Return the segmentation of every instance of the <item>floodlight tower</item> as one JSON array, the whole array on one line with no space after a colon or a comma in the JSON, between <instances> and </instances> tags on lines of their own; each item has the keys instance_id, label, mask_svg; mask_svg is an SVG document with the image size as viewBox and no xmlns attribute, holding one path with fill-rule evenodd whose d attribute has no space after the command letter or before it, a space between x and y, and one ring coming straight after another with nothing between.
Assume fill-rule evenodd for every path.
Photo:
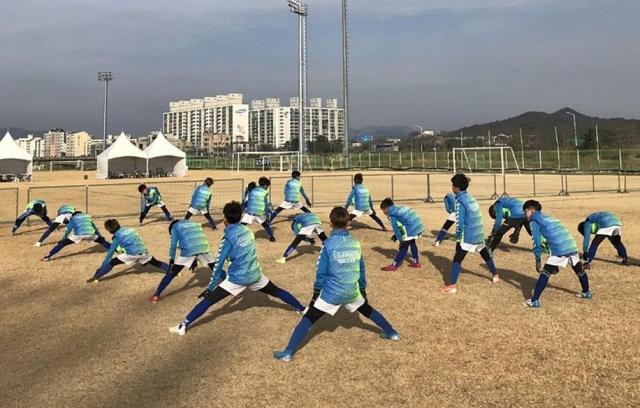
<instances>
[{"instance_id":1,"label":"floodlight tower","mask_svg":"<svg viewBox=\"0 0 640 408\"><path fill-rule=\"evenodd\" d=\"M343 101L345 134L344 135L344 155L348 157L349 151L349 80L348 76L349 72L348 53L348 7L347 0L342 0L342 46L343 68Z\"/></svg>"},{"instance_id":2,"label":"floodlight tower","mask_svg":"<svg viewBox=\"0 0 640 408\"><path fill-rule=\"evenodd\" d=\"M106 149L106 144L107 124L108 102L108 84L113 78L112 72L98 72L98 82L105 82L104 95L104 103L103 126L103 151L107 150Z\"/></svg>"},{"instance_id":3,"label":"floodlight tower","mask_svg":"<svg viewBox=\"0 0 640 408\"><path fill-rule=\"evenodd\" d=\"M307 5L297 0L288 0L288 4L290 11L298 16L299 40L299 156L299 168L302 169L303 156L305 152L305 117L306 95L307 82L306 41L306 19L308 15L308 10Z\"/></svg>"}]
</instances>

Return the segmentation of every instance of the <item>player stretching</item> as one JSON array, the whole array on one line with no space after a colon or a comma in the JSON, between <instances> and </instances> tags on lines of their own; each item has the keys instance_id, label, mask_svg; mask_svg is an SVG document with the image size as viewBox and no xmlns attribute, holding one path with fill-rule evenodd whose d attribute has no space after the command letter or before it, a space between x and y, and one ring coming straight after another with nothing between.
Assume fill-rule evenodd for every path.
<instances>
[{"instance_id":1,"label":"player stretching","mask_svg":"<svg viewBox=\"0 0 640 408\"><path fill-rule=\"evenodd\" d=\"M269 204L268 190L270 185L270 180L266 177L260 177L258 184L258 186L249 191L247 203L244 209L244 213L241 220L242 224L249 225L256 221L264 228L271 242L275 242L276 240L270 225L268 221L270 209Z\"/></svg>"},{"instance_id":2,"label":"player stretching","mask_svg":"<svg viewBox=\"0 0 640 408\"><path fill-rule=\"evenodd\" d=\"M213 270L215 259L210 251L209 243L200 224L192 221L184 220L173 220L169 226L170 241L169 256L169 264L168 271L160 283L156 291L149 299L150 302L155 304L159 302L161 294L171 282L181 271L185 267L190 268L196 265L195 262L208 265ZM176 260L176 253L178 247L180 250L180 254Z\"/></svg>"},{"instance_id":3,"label":"player stretching","mask_svg":"<svg viewBox=\"0 0 640 408\"><path fill-rule=\"evenodd\" d=\"M72 214L76 211L75 207L65 204L58 208L56 217L49 227L42 235L38 241L33 245L36 247L40 247L48 237L51 233L57 229L59 225L63 224L67 224L71 218Z\"/></svg>"},{"instance_id":4,"label":"player stretching","mask_svg":"<svg viewBox=\"0 0 640 408\"><path fill-rule=\"evenodd\" d=\"M527 200L523 206L526 218L530 223L533 240L533 250L536 262L536 269L540 274L537 281L532 298L525 302L526 306L534 308L540 307L539 299L548 282L550 276L559 272L559 267L566 267L569 263L579 279L582 291L577 297L591 300L592 295L589 289L588 275L579 258L577 244L565 226L558 221L541 212L542 206L537 200ZM541 257L543 250L543 238L550 254L543 268L541 264Z\"/></svg>"},{"instance_id":5,"label":"player stretching","mask_svg":"<svg viewBox=\"0 0 640 408\"><path fill-rule=\"evenodd\" d=\"M457 282L460 272L462 263L468 252L478 251L487 265L492 275L492 281L497 284L500 280L490 252L485 245L484 240L484 231L483 222L479 206L476 201L467 190L470 179L463 174L457 174L451 178L452 186L452 190L456 196L456 217L457 221L456 234L456 251L453 260L450 284L440 290L444 293L452 294L457 292Z\"/></svg>"},{"instance_id":6,"label":"player stretching","mask_svg":"<svg viewBox=\"0 0 640 408\"><path fill-rule=\"evenodd\" d=\"M160 208L165 215L168 221L172 221L173 219L169 211L163 201L160 193L157 187L148 187L144 184L140 184L138 187L138 191L143 195L143 201L142 205L143 207L139 219L141 225L151 208L155 206Z\"/></svg>"},{"instance_id":7,"label":"player stretching","mask_svg":"<svg viewBox=\"0 0 640 408\"><path fill-rule=\"evenodd\" d=\"M168 272L169 266L150 255L142 239L136 230L132 228L122 228L116 219L109 219L104 222L105 227L113 236L113 240L102 264L92 277L87 280L87 283L99 282L101 278L111 271L114 266L123 264L130 265L135 263L140 264L145 266L149 264L163 270L164 272ZM113 258L113 256L118 247L125 251Z\"/></svg>"},{"instance_id":8,"label":"player stretching","mask_svg":"<svg viewBox=\"0 0 640 408\"><path fill-rule=\"evenodd\" d=\"M185 215L184 219L188 220L193 215L201 214L206 218L209 224L214 230L217 229L216 225L210 214L210 206L212 198L212 194L211 187L214 183L212 178L207 177L202 184L195 189L192 195L189 209Z\"/></svg>"},{"instance_id":9,"label":"player stretching","mask_svg":"<svg viewBox=\"0 0 640 408\"><path fill-rule=\"evenodd\" d=\"M373 207L373 204L370 192L363 184L363 176L361 173L357 173L354 177L354 185L343 208L348 209L353 203L354 207L350 214L350 221L364 214L369 215L380 227L382 231L387 231L381 219L377 215Z\"/></svg>"},{"instance_id":10,"label":"player stretching","mask_svg":"<svg viewBox=\"0 0 640 408\"><path fill-rule=\"evenodd\" d=\"M183 321L176 326L169 329L173 334L184 335L191 324L216 303L229 296L237 296L247 288L252 291L259 291L278 298L298 311L304 310L304 306L291 294L285 290L280 288L263 275L256 254L255 238L251 230L246 226L241 224L242 211L240 203L234 201L225 205L223 211L225 228L214 270L208 288L199 296L204 299L199 302ZM226 275L222 269L226 260L230 262Z\"/></svg>"},{"instance_id":11,"label":"player stretching","mask_svg":"<svg viewBox=\"0 0 640 408\"><path fill-rule=\"evenodd\" d=\"M247 186L244 192L242 200L242 207L243 211L245 210L249 195L250 191L256 187L257 185L256 183L252 181Z\"/></svg>"},{"instance_id":12,"label":"player stretching","mask_svg":"<svg viewBox=\"0 0 640 408\"><path fill-rule=\"evenodd\" d=\"M628 265L629 263L626 249L621 240L621 231L622 223L619 217L612 213L608 212L597 212L590 215L582 222L578 225L578 229L583 238L583 258L586 262L585 268L590 268L591 263L595 257L599 245L607 238L617 251L619 258L618 262L624 265ZM595 234L594 238L589 247L590 234Z\"/></svg>"},{"instance_id":13,"label":"player stretching","mask_svg":"<svg viewBox=\"0 0 640 408\"><path fill-rule=\"evenodd\" d=\"M381 209L388 217L393 230L394 234L391 238L394 242L400 241L399 250L392 264L382 268L383 271L397 271L399 266L407 255L409 248L411 248L412 257L408 266L414 268L422 268L419 259L419 253L416 241L421 237L424 232L424 227L420 217L412 208L396 206L391 198L385 198L381 204Z\"/></svg>"},{"instance_id":14,"label":"player stretching","mask_svg":"<svg viewBox=\"0 0 640 408\"><path fill-rule=\"evenodd\" d=\"M286 250L281 258L276 261L278 263L285 264L288 256L295 251L298 245L303 241L309 242L312 246L316 243L311 237L315 232L323 243L328 238L322 229L322 223L319 216L310 212L306 212L296 216L292 221L291 228L296 237Z\"/></svg>"},{"instance_id":15,"label":"player stretching","mask_svg":"<svg viewBox=\"0 0 640 408\"><path fill-rule=\"evenodd\" d=\"M523 208L523 202L518 199L510 197L503 197L498 199L495 203L490 206L489 210L489 214L495 221L492 231L486 243L493 252L496 249L506 232L513 228L514 232L510 235L510 243L515 244L518 242L521 229L524 226L530 236L531 232L528 221L525 218Z\"/></svg>"},{"instance_id":16,"label":"player stretching","mask_svg":"<svg viewBox=\"0 0 640 408\"><path fill-rule=\"evenodd\" d=\"M61 240L57 244L43 259L45 261L49 261L51 257L57 253L66 246L73 244L77 244L83 241L95 242L101 245L106 249L110 249L110 243L101 235L99 230L93 221L91 216L76 210L72 215L65 232Z\"/></svg>"},{"instance_id":17,"label":"player stretching","mask_svg":"<svg viewBox=\"0 0 640 408\"><path fill-rule=\"evenodd\" d=\"M34 215L40 218L50 227L52 223L47 214L47 210L45 201L40 199L36 199L29 202L26 208L17 218L12 228L12 234L15 235L17 231L27 218Z\"/></svg>"},{"instance_id":18,"label":"player stretching","mask_svg":"<svg viewBox=\"0 0 640 408\"><path fill-rule=\"evenodd\" d=\"M330 218L333 229L331 236L325 241L318 260L312 300L303 317L294 330L288 344L284 350L274 352L274 358L279 360L290 361L309 331L313 324L326 314L333 315L344 305L350 313L356 311L371 320L382 330L381 337L390 340L399 340L399 334L385 318L382 314L369 305L365 291L366 287L365 266L360 243L350 235L346 229L350 220L347 210L341 207L335 207L330 214Z\"/></svg>"},{"instance_id":19,"label":"player stretching","mask_svg":"<svg viewBox=\"0 0 640 408\"><path fill-rule=\"evenodd\" d=\"M286 209L290 209L292 208L299 209L307 214L311 211L307 207L311 207L311 203L304 190L300 181L301 173L296 170L291 173L292 178L285 183L284 194L284 200L271 215L269 222L272 223L279 213ZM301 204L301 198L304 198L307 208Z\"/></svg>"},{"instance_id":20,"label":"player stretching","mask_svg":"<svg viewBox=\"0 0 640 408\"><path fill-rule=\"evenodd\" d=\"M445 209L448 214L447 219L441 228L433 244L434 246L439 247L446 235L448 231L451 227L456 221L456 196L452 193L448 193L444 198L444 203Z\"/></svg>"}]
</instances>

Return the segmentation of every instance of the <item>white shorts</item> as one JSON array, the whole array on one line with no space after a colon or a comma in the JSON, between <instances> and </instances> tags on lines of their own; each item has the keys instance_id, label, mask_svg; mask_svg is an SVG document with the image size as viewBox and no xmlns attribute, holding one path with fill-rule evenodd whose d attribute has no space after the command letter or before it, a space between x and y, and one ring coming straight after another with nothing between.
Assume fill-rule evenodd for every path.
<instances>
[{"instance_id":1,"label":"white shorts","mask_svg":"<svg viewBox=\"0 0 640 408\"><path fill-rule=\"evenodd\" d=\"M484 243L476 244L460 243L461 248L465 251L473 253L474 252L480 252L485 248L485 244Z\"/></svg>"},{"instance_id":2,"label":"white shorts","mask_svg":"<svg viewBox=\"0 0 640 408\"><path fill-rule=\"evenodd\" d=\"M451 221L455 222L457 221L457 217L455 211L454 213L450 213L447 218L447 221Z\"/></svg>"},{"instance_id":3,"label":"white shorts","mask_svg":"<svg viewBox=\"0 0 640 408\"><path fill-rule=\"evenodd\" d=\"M571 262L571 266L574 266L580 262L579 255L576 253L571 255L565 256L551 256L546 260L545 264L547 264L564 268L568 266L569 262Z\"/></svg>"},{"instance_id":4,"label":"white shorts","mask_svg":"<svg viewBox=\"0 0 640 408\"><path fill-rule=\"evenodd\" d=\"M293 203L293 202L284 201L279 204L280 209L281 208L286 209L293 209L291 208L299 209L303 207L303 204L300 202Z\"/></svg>"},{"instance_id":5,"label":"white shorts","mask_svg":"<svg viewBox=\"0 0 640 408\"><path fill-rule=\"evenodd\" d=\"M298 235L303 235L309 237L313 235L315 233L320 234L324 232L320 225L319 224L316 224L301 228L298 233Z\"/></svg>"},{"instance_id":6,"label":"white shorts","mask_svg":"<svg viewBox=\"0 0 640 408\"><path fill-rule=\"evenodd\" d=\"M613 236L621 236L621 227L619 226L610 226L612 227L603 228L599 229L596 233L596 235Z\"/></svg>"},{"instance_id":7,"label":"white shorts","mask_svg":"<svg viewBox=\"0 0 640 408\"><path fill-rule=\"evenodd\" d=\"M92 242L98 239L98 235L78 235L70 234L67 238L77 244L81 242L82 241L92 241Z\"/></svg>"},{"instance_id":8,"label":"white shorts","mask_svg":"<svg viewBox=\"0 0 640 408\"><path fill-rule=\"evenodd\" d=\"M189 207L188 212L193 215L204 215L209 213L210 212L206 209L201 209L203 210L192 208L194 207Z\"/></svg>"},{"instance_id":9,"label":"white shorts","mask_svg":"<svg viewBox=\"0 0 640 408\"><path fill-rule=\"evenodd\" d=\"M342 305L336 305L328 303L320 297L314 302L314 307L324 312L333 316L339 309ZM350 303L344 305L349 312L353 313L365 303L365 298L361 297L354 302Z\"/></svg>"},{"instance_id":10,"label":"white shorts","mask_svg":"<svg viewBox=\"0 0 640 408\"><path fill-rule=\"evenodd\" d=\"M406 241L417 240L421 238L422 236L421 234L416 236L406 237L402 238L402 241Z\"/></svg>"},{"instance_id":11,"label":"white shorts","mask_svg":"<svg viewBox=\"0 0 640 408\"><path fill-rule=\"evenodd\" d=\"M246 224L249 225L253 224L254 221L256 221L260 224L264 223L266 221L266 217L264 216L254 215L246 213L242 216L241 222Z\"/></svg>"},{"instance_id":12,"label":"white shorts","mask_svg":"<svg viewBox=\"0 0 640 408\"><path fill-rule=\"evenodd\" d=\"M247 286L241 285L236 284L231 282L228 277L222 282L218 286L230 293L231 295L236 296L242 292L247 288L252 291L258 291L266 286L270 281L266 276L262 275L260 279L255 283Z\"/></svg>"},{"instance_id":13,"label":"white shorts","mask_svg":"<svg viewBox=\"0 0 640 408\"><path fill-rule=\"evenodd\" d=\"M197 259L199 263L207 265L215 263L215 259L211 253L212 252L207 252L209 253L200 254L193 256L186 257L180 256L176 259L174 263L178 265L190 268L194 261Z\"/></svg>"},{"instance_id":14,"label":"white shorts","mask_svg":"<svg viewBox=\"0 0 640 408\"><path fill-rule=\"evenodd\" d=\"M135 263L144 265L148 263L153 258L149 254L133 255L124 254L120 254L115 257L127 265L130 265Z\"/></svg>"},{"instance_id":15,"label":"white shorts","mask_svg":"<svg viewBox=\"0 0 640 408\"><path fill-rule=\"evenodd\" d=\"M69 221L71 219L72 215L73 214L67 213L59 215L54 219L54 223L62 224Z\"/></svg>"},{"instance_id":16,"label":"white shorts","mask_svg":"<svg viewBox=\"0 0 640 408\"><path fill-rule=\"evenodd\" d=\"M351 214L356 216L354 217L359 217L363 215L364 214L368 215L372 215L374 213L373 210L360 211L360 210L353 209L350 213Z\"/></svg>"}]
</instances>

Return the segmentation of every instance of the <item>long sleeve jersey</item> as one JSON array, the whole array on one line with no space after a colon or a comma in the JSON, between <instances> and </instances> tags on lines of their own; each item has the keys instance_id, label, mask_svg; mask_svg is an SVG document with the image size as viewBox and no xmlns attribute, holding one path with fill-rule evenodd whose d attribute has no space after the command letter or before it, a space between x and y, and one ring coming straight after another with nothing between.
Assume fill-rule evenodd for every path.
<instances>
[{"instance_id":1,"label":"long sleeve jersey","mask_svg":"<svg viewBox=\"0 0 640 408\"><path fill-rule=\"evenodd\" d=\"M224 264L227 260L230 262L227 271L227 278L231 282L238 285L248 286L260 281L262 274L261 269L257 258L254 233L246 226L238 223L228 225L224 231L224 235L221 241L218 253L215 267L212 274L209 289L213 290L218 283L222 274Z\"/></svg>"},{"instance_id":2,"label":"long sleeve jersey","mask_svg":"<svg viewBox=\"0 0 640 408\"><path fill-rule=\"evenodd\" d=\"M456 212L456 198L455 194L451 193L449 193L445 195L444 200L444 206L447 213L451 214Z\"/></svg>"},{"instance_id":3,"label":"long sleeve jersey","mask_svg":"<svg viewBox=\"0 0 640 408\"><path fill-rule=\"evenodd\" d=\"M145 205L148 206L158 205L162 200L162 197L157 187L149 187L147 192L144 196Z\"/></svg>"},{"instance_id":4,"label":"long sleeve jersey","mask_svg":"<svg viewBox=\"0 0 640 408\"><path fill-rule=\"evenodd\" d=\"M520 200L515 198L509 197L502 197L497 200L494 204L494 208L496 217L493 229L495 232L499 229L503 222L505 218L518 219L524 219L525 215L523 209L524 203Z\"/></svg>"},{"instance_id":5,"label":"long sleeve jersey","mask_svg":"<svg viewBox=\"0 0 640 408\"><path fill-rule=\"evenodd\" d=\"M299 202L302 197L308 202L310 201L306 194L302 185L301 181L295 178L289 179L286 184L284 190L284 200L288 202L295 203Z\"/></svg>"},{"instance_id":6,"label":"long sleeve jersey","mask_svg":"<svg viewBox=\"0 0 640 408\"><path fill-rule=\"evenodd\" d=\"M424 233L424 226L420 216L412 209L408 207L402 207L393 205L393 206L387 208L387 215L395 235L398 239L402 239L405 237L413 237L418 236Z\"/></svg>"},{"instance_id":7,"label":"long sleeve jersey","mask_svg":"<svg viewBox=\"0 0 640 408\"><path fill-rule=\"evenodd\" d=\"M197 187L193 192L191 200L190 207L200 210L209 210L212 197L212 192L209 186L204 184Z\"/></svg>"},{"instance_id":8,"label":"long sleeve jersey","mask_svg":"<svg viewBox=\"0 0 640 408\"><path fill-rule=\"evenodd\" d=\"M112 242L103 262L103 266L109 263L114 253L120 248L125 254L132 255L140 255L147 254L148 250L138 232L132 228L123 227L114 233Z\"/></svg>"},{"instance_id":9,"label":"long sleeve jersey","mask_svg":"<svg viewBox=\"0 0 640 408\"><path fill-rule=\"evenodd\" d=\"M76 208L70 205L66 204L64 204L58 208L57 213L58 216L65 214L73 214L75 211L76 213Z\"/></svg>"},{"instance_id":10,"label":"long sleeve jersey","mask_svg":"<svg viewBox=\"0 0 640 408\"><path fill-rule=\"evenodd\" d=\"M353 204L356 210L361 211L368 211L373 209L373 205L371 195L369 190L362 184L355 184L352 189L349 195L345 204L345 208L347 208Z\"/></svg>"},{"instance_id":11,"label":"long sleeve jersey","mask_svg":"<svg viewBox=\"0 0 640 408\"><path fill-rule=\"evenodd\" d=\"M301 229L313 225L320 225L322 224L321 220L319 216L313 213L302 213L293 218L292 224L292 229L295 235L298 235Z\"/></svg>"},{"instance_id":12,"label":"long sleeve jersey","mask_svg":"<svg viewBox=\"0 0 640 408\"><path fill-rule=\"evenodd\" d=\"M175 223L172 229L169 252L169 259L173 260L175 257L178 246L180 250L180 256L185 257L189 257L210 252L210 248L209 243L200 224L189 220L182 220L176 223Z\"/></svg>"},{"instance_id":13,"label":"long sleeve jersey","mask_svg":"<svg viewBox=\"0 0 640 408\"><path fill-rule=\"evenodd\" d=\"M585 219L583 227L583 252L587 253L589 249L590 238L592 233L595 234L599 229L617 226L622 226L622 222L618 216L609 212L597 212L590 215Z\"/></svg>"},{"instance_id":14,"label":"long sleeve jersey","mask_svg":"<svg viewBox=\"0 0 640 408\"><path fill-rule=\"evenodd\" d=\"M457 218L456 233L456 238L457 242L475 245L483 243L484 239L484 227L481 212L477 201L466 191L462 191L456 195L456 214Z\"/></svg>"},{"instance_id":15,"label":"long sleeve jersey","mask_svg":"<svg viewBox=\"0 0 640 408\"><path fill-rule=\"evenodd\" d=\"M248 199L245 211L250 214L259 216L263 216L267 214L269 206L268 190L261 186L253 188L249 193Z\"/></svg>"},{"instance_id":16,"label":"long sleeve jersey","mask_svg":"<svg viewBox=\"0 0 640 408\"><path fill-rule=\"evenodd\" d=\"M93 221L91 215L84 213L76 213L71 219L67 225L67 228L62 239L66 239L73 231L73 235L84 236L101 235L98 228Z\"/></svg>"},{"instance_id":17,"label":"long sleeve jersey","mask_svg":"<svg viewBox=\"0 0 640 408\"><path fill-rule=\"evenodd\" d=\"M325 302L336 305L352 303L361 298L360 290L366 290L365 266L360 243L345 230L335 230L324 243L317 263L316 278L314 284L314 291L321 291L320 296Z\"/></svg>"},{"instance_id":18,"label":"long sleeve jersey","mask_svg":"<svg viewBox=\"0 0 640 408\"><path fill-rule=\"evenodd\" d=\"M544 241L549 251L552 256L562 256L574 254L578 251L576 242L567 229L563 224L541 212L537 211L530 217L530 225L532 233L533 246L533 250L536 261L540 261L542 252L544 251Z\"/></svg>"},{"instance_id":19,"label":"long sleeve jersey","mask_svg":"<svg viewBox=\"0 0 640 408\"><path fill-rule=\"evenodd\" d=\"M25 212L34 212L34 206L39 203L42 207L42 214L46 214L46 203L44 200L40 199L37 199L30 201L27 205Z\"/></svg>"}]
</instances>

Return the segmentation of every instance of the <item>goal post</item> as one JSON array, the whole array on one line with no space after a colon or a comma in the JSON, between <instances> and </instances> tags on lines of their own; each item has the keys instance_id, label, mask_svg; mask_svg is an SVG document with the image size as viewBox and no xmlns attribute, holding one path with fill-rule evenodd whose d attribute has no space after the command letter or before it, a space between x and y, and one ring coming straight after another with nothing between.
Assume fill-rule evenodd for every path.
<instances>
[{"instance_id":1,"label":"goal post","mask_svg":"<svg viewBox=\"0 0 640 408\"><path fill-rule=\"evenodd\" d=\"M473 167L476 171L478 170L477 153L488 151L489 153L489 170L494 170L492 164L491 156L493 151L499 151L500 157L500 166L499 168L503 184L503 192L502 196L508 196L506 189L506 172L508 168L509 156L513 161L513 163L518 174L521 174L519 165L514 152L510 146L495 146L491 147L471 147L453 148L453 171L455 175L458 171L458 169L463 169L468 168L469 173L473 173L471 162L468 153L470 152L474 153L475 163ZM497 195L497 188L495 180L495 172L494 175L494 193L492 198Z\"/></svg>"},{"instance_id":2,"label":"goal post","mask_svg":"<svg viewBox=\"0 0 640 408\"><path fill-rule=\"evenodd\" d=\"M299 152L295 151L253 151L249 152L237 152L232 155L232 166L235 167L236 171L240 172L242 165L242 157L253 157L255 160L254 166L262 169L263 170L277 168L281 172L289 171L295 168L300 168L302 161Z\"/></svg>"}]
</instances>

